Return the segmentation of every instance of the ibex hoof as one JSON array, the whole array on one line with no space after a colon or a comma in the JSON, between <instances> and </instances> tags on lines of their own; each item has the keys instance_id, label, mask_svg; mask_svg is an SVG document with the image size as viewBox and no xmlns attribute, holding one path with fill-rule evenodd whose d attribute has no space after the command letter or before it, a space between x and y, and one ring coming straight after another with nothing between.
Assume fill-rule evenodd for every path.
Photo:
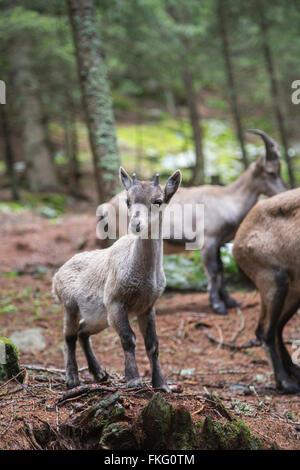
<instances>
[{"instance_id":1,"label":"ibex hoof","mask_svg":"<svg viewBox=\"0 0 300 470\"><path fill-rule=\"evenodd\" d=\"M71 378L66 380L67 389L71 389L76 387L80 385L80 382L78 378L74 379L76 378Z\"/></svg>"},{"instance_id":2,"label":"ibex hoof","mask_svg":"<svg viewBox=\"0 0 300 470\"><path fill-rule=\"evenodd\" d=\"M300 392L300 386L295 382L291 380L282 380L280 384L280 388L284 393L289 394L296 394Z\"/></svg>"},{"instance_id":3,"label":"ibex hoof","mask_svg":"<svg viewBox=\"0 0 300 470\"><path fill-rule=\"evenodd\" d=\"M214 304L213 303L212 308L214 312L215 313L220 315L224 315L224 316L228 314L225 304L221 303L217 303L219 304Z\"/></svg>"},{"instance_id":4,"label":"ibex hoof","mask_svg":"<svg viewBox=\"0 0 300 470\"><path fill-rule=\"evenodd\" d=\"M139 388L143 387L143 386L142 382L140 378L134 378L136 379L132 379L128 381L127 382L127 387L130 388Z\"/></svg>"},{"instance_id":5,"label":"ibex hoof","mask_svg":"<svg viewBox=\"0 0 300 470\"><path fill-rule=\"evenodd\" d=\"M108 377L108 374L104 368L101 368L98 373L94 375L95 380L97 383L105 381Z\"/></svg>"},{"instance_id":6,"label":"ibex hoof","mask_svg":"<svg viewBox=\"0 0 300 470\"><path fill-rule=\"evenodd\" d=\"M230 297L229 297L225 300L225 304L227 308L233 308L240 307L241 303L238 302L234 299Z\"/></svg>"},{"instance_id":7,"label":"ibex hoof","mask_svg":"<svg viewBox=\"0 0 300 470\"><path fill-rule=\"evenodd\" d=\"M162 391L168 393L172 393L168 385L166 384L168 383L163 383L163 384L156 386L153 385L153 387L155 390Z\"/></svg>"}]
</instances>

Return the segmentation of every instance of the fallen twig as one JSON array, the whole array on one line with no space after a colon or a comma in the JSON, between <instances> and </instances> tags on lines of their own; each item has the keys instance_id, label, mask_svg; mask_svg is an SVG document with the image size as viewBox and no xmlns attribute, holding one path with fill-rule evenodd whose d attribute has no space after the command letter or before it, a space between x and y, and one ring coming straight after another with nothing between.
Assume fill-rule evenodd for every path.
<instances>
[{"instance_id":1,"label":"fallen twig","mask_svg":"<svg viewBox=\"0 0 300 470\"><path fill-rule=\"evenodd\" d=\"M35 438L33 430L32 425L31 423L27 423L23 417L23 420L25 428L25 434L32 446L35 450L43 450L43 449L38 443Z\"/></svg>"},{"instance_id":2,"label":"fallen twig","mask_svg":"<svg viewBox=\"0 0 300 470\"><path fill-rule=\"evenodd\" d=\"M98 392L116 392L118 388L106 387L95 384L92 384L88 385L82 385L74 388L65 392L62 396L55 404L56 405L62 405L65 401L70 399L71 398L89 394L89 393Z\"/></svg>"},{"instance_id":3,"label":"fallen twig","mask_svg":"<svg viewBox=\"0 0 300 470\"><path fill-rule=\"evenodd\" d=\"M12 403L11 410L11 416L10 421L5 429L0 433L0 437L3 437L6 433L10 427L13 421L14 415L14 406Z\"/></svg>"},{"instance_id":4,"label":"fallen twig","mask_svg":"<svg viewBox=\"0 0 300 470\"><path fill-rule=\"evenodd\" d=\"M22 374L24 374L24 370L23 368L20 372L13 377L9 379L9 380L5 382L1 385L0 384L0 389L3 388L9 383L13 381Z\"/></svg>"},{"instance_id":5,"label":"fallen twig","mask_svg":"<svg viewBox=\"0 0 300 470\"><path fill-rule=\"evenodd\" d=\"M48 368L41 366L26 364L22 364L21 368L22 367L26 369L50 373L57 374L62 373L60 374L65 374L65 369ZM78 372L82 372L89 369L87 368L89 367L84 367L80 369L79 368Z\"/></svg>"},{"instance_id":6,"label":"fallen twig","mask_svg":"<svg viewBox=\"0 0 300 470\"><path fill-rule=\"evenodd\" d=\"M218 345L218 347L225 347L230 349L231 350L232 350L245 349L241 347L229 342L225 342L222 337L222 339L220 340L218 339L213 335L209 333L205 333L205 336L213 343Z\"/></svg>"},{"instance_id":7,"label":"fallen twig","mask_svg":"<svg viewBox=\"0 0 300 470\"><path fill-rule=\"evenodd\" d=\"M251 348L252 347L260 347L261 343L257 340L252 340L240 346L235 344L231 342L226 342L222 340L217 339L215 336L207 332L205 335L211 342L219 345L219 347L224 347L229 349L235 351L239 350L240 351Z\"/></svg>"},{"instance_id":8,"label":"fallen twig","mask_svg":"<svg viewBox=\"0 0 300 470\"><path fill-rule=\"evenodd\" d=\"M21 385L18 386L11 390L4 392L0 394L0 397L10 395L18 392L22 390L23 390L23 386Z\"/></svg>"},{"instance_id":9,"label":"fallen twig","mask_svg":"<svg viewBox=\"0 0 300 470\"><path fill-rule=\"evenodd\" d=\"M233 335L231 340L231 344L234 344L238 337L243 331L245 327L245 318L240 308L237 308L237 313L241 318L241 323L239 328Z\"/></svg>"}]
</instances>

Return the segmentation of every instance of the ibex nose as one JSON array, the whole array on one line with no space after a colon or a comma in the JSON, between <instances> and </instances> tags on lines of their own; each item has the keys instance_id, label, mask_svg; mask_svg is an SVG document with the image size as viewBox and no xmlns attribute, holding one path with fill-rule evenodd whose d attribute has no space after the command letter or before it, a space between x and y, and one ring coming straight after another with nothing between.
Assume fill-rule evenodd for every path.
<instances>
[{"instance_id":1,"label":"ibex nose","mask_svg":"<svg viewBox=\"0 0 300 470\"><path fill-rule=\"evenodd\" d=\"M138 233L141 231L141 222L133 218L131 221L130 226L131 224L131 228L133 232Z\"/></svg>"}]
</instances>

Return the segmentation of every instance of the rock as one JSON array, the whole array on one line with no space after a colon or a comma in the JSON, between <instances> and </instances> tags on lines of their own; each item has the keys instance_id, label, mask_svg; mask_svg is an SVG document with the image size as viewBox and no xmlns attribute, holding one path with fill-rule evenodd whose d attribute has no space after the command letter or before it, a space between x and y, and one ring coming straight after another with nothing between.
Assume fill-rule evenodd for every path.
<instances>
[{"instance_id":1,"label":"rock","mask_svg":"<svg viewBox=\"0 0 300 470\"><path fill-rule=\"evenodd\" d=\"M192 450L197 448L197 437L196 430L191 418L190 412L183 407L173 408L160 393L156 393L146 406L142 410L140 417L142 429L142 449L160 450L164 449L175 450Z\"/></svg>"},{"instance_id":2,"label":"rock","mask_svg":"<svg viewBox=\"0 0 300 470\"><path fill-rule=\"evenodd\" d=\"M134 434L131 427L128 423L120 422L112 423L105 426L102 432L101 438L99 443L101 448L105 449L114 450L134 450L138 448L138 445Z\"/></svg>"},{"instance_id":3,"label":"rock","mask_svg":"<svg viewBox=\"0 0 300 470\"><path fill-rule=\"evenodd\" d=\"M42 350L46 348L46 342L44 337L41 333L41 328L31 328L33 329L28 329L21 331L15 332L9 337L16 345L19 351L29 353L35 353Z\"/></svg>"},{"instance_id":4,"label":"rock","mask_svg":"<svg viewBox=\"0 0 300 470\"><path fill-rule=\"evenodd\" d=\"M180 375L183 376L190 376L194 374L195 372L195 368L190 368L188 369L183 369L180 371Z\"/></svg>"},{"instance_id":5,"label":"rock","mask_svg":"<svg viewBox=\"0 0 300 470\"><path fill-rule=\"evenodd\" d=\"M229 390L231 390L235 392L240 395L250 395L251 393L251 391L248 385L240 384L234 384L229 387Z\"/></svg>"},{"instance_id":6,"label":"rock","mask_svg":"<svg viewBox=\"0 0 300 470\"><path fill-rule=\"evenodd\" d=\"M263 450L264 448L262 441L257 437L253 435L243 421L237 420L223 424L218 421L214 421L211 417L206 417L202 429L200 440L200 448L207 450Z\"/></svg>"},{"instance_id":7,"label":"rock","mask_svg":"<svg viewBox=\"0 0 300 470\"><path fill-rule=\"evenodd\" d=\"M15 344L9 339L4 337L0 337L0 382L5 382L20 373L21 369L20 368L18 356L18 350ZM20 381L22 381L23 377L19 376Z\"/></svg>"}]
</instances>

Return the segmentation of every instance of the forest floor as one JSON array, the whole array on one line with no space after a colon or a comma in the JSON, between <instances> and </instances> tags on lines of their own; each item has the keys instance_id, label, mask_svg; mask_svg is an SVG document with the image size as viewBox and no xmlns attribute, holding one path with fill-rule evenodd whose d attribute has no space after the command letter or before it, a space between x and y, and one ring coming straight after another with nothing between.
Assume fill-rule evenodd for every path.
<instances>
[{"instance_id":1,"label":"forest floor","mask_svg":"<svg viewBox=\"0 0 300 470\"><path fill-rule=\"evenodd\" d=\"M0 386L0 449L35 449L40 447L33 435L32 428L46 422L54 429L87 406L87 398L80 397L57 404L66 390L62 372L49 372L49 369L63 369L63 321L61 308L53 299L51 293L51 278L56 269L71 256L80 250L95 248L95 217L91 210L82 215L69 213L54 222L30 211L20 213L0 214L0 233L1 237L0 260L1 269L0 284L0 335L9 337L12 333L30 328L39 328L46 341L46 348L35 353L20 352L21 366L39 366L41 370L27 369L25 384L22 388L15 380ZM189 410L195 423L211 413L218 420L218 411L210 409L206 398L207 394L215 394L221 398L228 409L247 424L252 432L262 439L268 447L275 442L280 449L300 449L300 395L288 396L275 390L273 376L263 347L238 348L254 338L260 307L258 292L234 292L233 296L241 303L241 309L231 309L225 318L214 314L210 310L207 294L171 292L167 291L157 303L157 328L160 344L160 353L163 370L169 383L174 386L174 392L167 400L174 405L182 405ZM108 387L124 389L123 369L124 365L120 342L116 334L111 328L93 338L93 345L97 356L109 374ZM137 337L136 356L141 375L146 385L150 385L149 365L140 333L134 324ZM135 416L148 399L146 395L125 392L124 403L130 415ZM297 313L285 328L285 336L288 349L292 352L293 341L299 338L300 317ZM78 363L80 368L87 367L82 352L78 347ZM82 382L88 384L92 381L86 369L80 375Z\"/></svg>"}]
</instances>

